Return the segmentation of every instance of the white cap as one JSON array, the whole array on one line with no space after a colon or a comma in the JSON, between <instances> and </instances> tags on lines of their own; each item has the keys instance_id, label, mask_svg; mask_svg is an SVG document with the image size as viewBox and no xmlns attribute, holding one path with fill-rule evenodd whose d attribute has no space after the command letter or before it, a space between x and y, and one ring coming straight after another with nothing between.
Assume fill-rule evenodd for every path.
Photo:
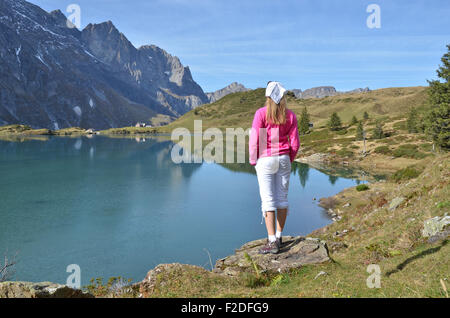
<instances>
[{"instance_id":1,"label":"white cap","mask_svg":"<svg viewBox=\"0 0 450 318\"><path fill-rule=\"evenodd\" d=\"M270 97L276 104L279 104L286 90L279 82L269 82L267 86L265 95L266 97Z\"/></svg>"}]
</instances>

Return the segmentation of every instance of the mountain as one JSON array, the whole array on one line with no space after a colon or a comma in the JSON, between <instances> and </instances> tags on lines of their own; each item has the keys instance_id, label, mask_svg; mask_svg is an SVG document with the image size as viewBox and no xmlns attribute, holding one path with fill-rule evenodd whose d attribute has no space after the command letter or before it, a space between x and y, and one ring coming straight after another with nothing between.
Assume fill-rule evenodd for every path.
<instances>
[{"instance_id":1,"label":"mountain","mask_svg":"<svg viewBox=\"0 0 450 318\"><path fill-rule=\"evenodd\" d=\"M236 82L234 82L229 85L225 87L214 92L208 93L206 93L206 97L207 96L210 103L212 103L220 99L229 94L239 92L244 92L250 90L241 84Z\"/></svg>"},{"instance_id":2,"label":"mountain","mask_svg":"<svg viewBox=\"0 0 450 318\"><path fill-rule=\"evenodd\" d=\"M318 87L314 87L303 91L300 89L293 89L291 90L294 94L296 98L302 99L313 98L321 98L329 96L335 96L341 94L357 93L361 93L370 91L369 87L363 88L358 88L350 91L342 92L337 91L334 86L322 86Z\"/></svg>"},{"instance_id":3,"label":"mountain","mask_svg":"<svg viewBox=\"0 0 450 318\"><path fill-rule=\"evenodd\" d=\"M67 20L63 13L58 10L48 13L37 6L23 0L0 0L0 125L17 123L30 125L35 128L46 128L55 129L75 126L99 129L134 125L138 121L149 122L157 116L173 119L204 103L210 101L201 88L193 79L189 68L183 66L178 58L153 45L135 48L122 33L117 30L111 21L98 24L89 24L83 31L67 27Z\"/></svg>"}]
</instances>

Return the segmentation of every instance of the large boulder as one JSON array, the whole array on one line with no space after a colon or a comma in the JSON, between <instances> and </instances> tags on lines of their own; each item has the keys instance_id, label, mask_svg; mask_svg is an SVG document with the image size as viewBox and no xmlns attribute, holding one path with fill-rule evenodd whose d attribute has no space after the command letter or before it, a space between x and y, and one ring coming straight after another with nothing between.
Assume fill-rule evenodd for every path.
<instances>
[{"instance_id":1,"label":"large boulder","mask_svg":"<svg viewBox=\"0 0 450 318\"><path fill-rule=\"evenodd\" d=\"M403 197L395 197L389 204L389 208L387 208L391 211L394 211L396 209L404 202L405 198Z\"/></svg>"},{"instance_id":2,"label":"large boulder","mask_svg":"<svg viewBox=\"0 0 450 318\"><path fill-rule=\"evenodd\" d=\"M218 260L215 267L214 272L231 276L237 276L239 273L253 270L253 265L246 256L246 253L258 267L262 271L286 272L290 269L297 268L309 264L319 264L330 260L326 243L317 239L311 238L287 236L283 238L283 245L278 254L268 254L262 255L258 253L259 249L266 243L266 239L260 239L245 244L240 248L236 250L235 254Z\"/></svg>"},{"instance_id":3,"label":"large boulder","mask_svg":"<svg viewBox=\"0 0 450 318\"><path fill-rule=\"evenodd\" d=\"M450 234L450 227L448 226L450 223L450 216L446 215L441 217L437 216L433 218L429 219L424 222L424 226L422 232L423 237L429 238L429 242L432 243L439 240L446 239Z\"/></svg>"},{"instance_id":4,"label":"large boulder","mask_svg":"<svg viewBox=\"0 0 450 318\"><path fill-rule=\"evenodd\" d=\"M81 290L71 288L65 285L57 284L49 282L41 282L37 283L29 282L15 282L10 281L6 282L0 282L0 298L94 298L94 296Z\"/></svg>"}]
</instances>

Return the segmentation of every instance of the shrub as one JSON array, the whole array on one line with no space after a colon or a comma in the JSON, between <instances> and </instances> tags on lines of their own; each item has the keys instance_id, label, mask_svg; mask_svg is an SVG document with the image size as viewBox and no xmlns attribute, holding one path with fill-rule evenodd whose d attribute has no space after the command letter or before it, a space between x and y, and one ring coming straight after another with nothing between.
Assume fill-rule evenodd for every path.
<instances>
[{"instance_id":1,"label":"shrub","mask_svg":"<svg viewBox=\"0 0 450 318\"><path fill-rule=\"evenodd\" d=\"M345 148L342 149L337 151L336 154L342 157L351 157L355 154L353 152Z\"/></svg>"},{"instance_id":2,"label":"shrub","mask_svg":"<svg viewBox=\"0 0 450 318\"><path fill-rule=\"evenodd\" d=\"M348 133L349 132L345 129L344 129L337 131L336 134L339 135L344 135Z\"/></svg>"},{"instance_id":3,"label":"shrub","mask_svg":"<svg viewBox=\"0 0 450 318\"><path fill-rule=\"evenodd\" d=\"M439 209L450 208L450 201L444 201L439 203L435 206Z\"/></svg>"},{"instance_id":4,"label":"shrub","mask_svg":"<svg viewBox=\"0 0 450 318\"><path fill-rule=\"evenodd\" d=\"M422 173L413 167L408 167L397 171L396 173L391 176L391 180L392 180L395 182L400 182L400 181L412 179L417 177Z\"/></svg>"},{"instance_id":5,"label":"shrub","mask_svg":"<svg viewBox=\"0 0 450 318\"><path fill-rule=\"evenodd\" d=\"M369 189L369 186L366 184L361 184L357 186L356 189L356 190L360 192L361 191L365 191Z\"/></svg>"},{"instance_id":6,"label":"shrub","mask_svg":"<svg viewBox=\"0 0 450 318\"><path fill-rule=\"evenodd\" d=\"M433 150L432 148L432 144L430 143L424 143L420 145L420 149L427 152L431 152Z\"/></svg>"},{"instance_id":7,"label":"shrub","mask_svg":"<svg viewBox=\"0 0 450 318\"><path fill-rule=\"evenodd\" d=\"M241 280L244 286L250 288L255 288L264 286L268 285L268 282L266 278L261 276L259 277L252 273L244 272L241 276Z\"/></svg>"},{"instance_id":8,"label":"shrub","mask_svg":"<svg viewBox=\"0 0 450 318\"><path fill-rule=\"evenodd\" d=\"M396 149L394 150L393 155L396 157L404 157L416 159L422 159L426 157L427 155L417 150L417 145L409 144L403 144L405 145L401 145Z\"/></svg>"},{"instance_id":9,"label":"shrub","mask_svg":"<svg viewBox=\"0 0 450 318\"><path fill-rule=\"evenodd\" d=\"M392 152L389 148L388 146L380 146L374 149L375 154L376 153L386 155L391 155L392 153Z\"/></svg>"}]
</instances>

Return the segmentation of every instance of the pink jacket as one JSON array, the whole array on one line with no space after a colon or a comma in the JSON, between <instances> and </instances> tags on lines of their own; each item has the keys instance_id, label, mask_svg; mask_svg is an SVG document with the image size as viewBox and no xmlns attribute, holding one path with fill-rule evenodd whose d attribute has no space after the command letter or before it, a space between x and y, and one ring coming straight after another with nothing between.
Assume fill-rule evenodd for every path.
<instances>
[{"instance_id":1,"label":"pink jacket","mask_svg":"<svg viewBox=\"0 0 450 318\"><path fill-rule=\"evenodd\" d=\"M255 165L258 158L288 154L290 157L291 162L294 160L300 145L298 131L296 115L290 110L286 108L286 123L282 125L271 124L266 121L266 107L262 107L256 111L253 122L249 142L249 157L250 164Z\"/></svg>"}]
</instances>

